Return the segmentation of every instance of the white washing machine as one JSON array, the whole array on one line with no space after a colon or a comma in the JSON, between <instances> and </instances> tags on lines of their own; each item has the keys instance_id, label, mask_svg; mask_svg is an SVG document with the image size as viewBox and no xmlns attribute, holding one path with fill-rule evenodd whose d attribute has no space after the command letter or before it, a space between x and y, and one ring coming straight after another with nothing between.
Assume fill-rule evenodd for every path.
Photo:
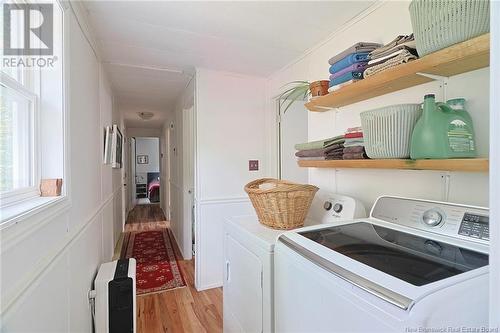
<instances>
[{"instance_id":1,"label":"white washing machine","mask_svg":"<svg viewBox=\"0 0 500 333\"><path fill-rule=\"evenodd\" d=\"M377 200L368 218L342 222L337 224L307 227L282 234L275 248L275 327L277 332L448 332L480 331L488 326L488 272L489 226L488 209L440 202L393 197L382 197Z\"/></svg>"},{"instance_id":2,"label":"white washing machine","mask_svg":"<svg viewBox=\"0 0 500 333\"><path fill-rule=\"evenodd\" d=\"M223 296L223 318L224 332L274 332L273 277L274 248L277 239L284 231L271 229L259 223L256 216L240 216L227 219L224 228L224 244L225 258ZM313 202L305 225L315 225L319 223L333 223L340 220L366 216L366 212L362 204L353 198L322 192L318 192Z\"/></svg>"}]
</instances>

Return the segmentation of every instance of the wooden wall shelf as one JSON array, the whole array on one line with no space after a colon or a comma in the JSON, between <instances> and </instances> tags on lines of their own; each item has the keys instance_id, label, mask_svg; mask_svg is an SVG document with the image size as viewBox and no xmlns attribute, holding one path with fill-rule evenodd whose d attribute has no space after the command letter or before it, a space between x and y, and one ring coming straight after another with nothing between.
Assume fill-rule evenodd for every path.
<instances>
[{"instance_id":1,"label":"wooden wall shelf","mask_svg":"<svg viewBox=\"0 0 500 333\"><path fill-rule=\"evenodd\" d=\"M320 112L347 105L400 90L432 81L434 80L430 78L416 73L422 73L442 76L447 77L490 66L489 64L490 34L486 34L454 45L425 56L421 58L377 74L344 87L337 91L315 99L304 105L311 111L316 111Z\"/></svg>"},{"instance_id":2,"label":"wooden wall shelf","mask_svg":"<svg viewBox=\"0 0 500 333\"><path fill-rule=\"evenodd\" d=\"M309 160L299 160L297 164L301 167L326 168L355 168L378 169L392 169L415 170L459 171L470 172L488 172L489 168L489 159L478 158L476 159L454 159L432 160L391 159L386 159L344 160L321 160L317 161Z\"/></svg>"}]
</instances>

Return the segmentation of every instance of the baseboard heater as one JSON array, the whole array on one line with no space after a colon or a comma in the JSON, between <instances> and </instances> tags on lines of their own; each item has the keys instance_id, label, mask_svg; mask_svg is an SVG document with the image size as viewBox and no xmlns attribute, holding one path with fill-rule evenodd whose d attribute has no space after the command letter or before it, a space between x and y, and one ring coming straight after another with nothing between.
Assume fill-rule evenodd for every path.
<instances>
[{"instance_id":1,"label":"baseboard heater","mask_svg":"<svg viewBox=\"0 0 500 333\"><path fill-rule=\"evenodd\" d=\"M136 333L136 262L134 258L124 259L102 264L94 281L95 289L92 293L91 299L94 298L94 321L96 333Z\"/></svg>"}]
</instances>

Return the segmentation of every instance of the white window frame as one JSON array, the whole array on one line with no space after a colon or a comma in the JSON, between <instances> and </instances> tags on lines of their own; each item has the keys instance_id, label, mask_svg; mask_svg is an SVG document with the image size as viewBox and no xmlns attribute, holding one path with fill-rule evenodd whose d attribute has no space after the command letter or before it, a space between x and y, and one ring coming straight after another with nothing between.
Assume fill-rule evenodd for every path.
<instances>
[{"instance_id":1,"label":"white window frame","mask_svg":"<svg viewBox=\"0 0 500 333\"><path fill-rule=\"evenodd\" d=\"M0 208L14 204L31 198L40 196L39 188L41 169L39 144L40 140L39 132L40 122L39 98L37 94L25 87L25 85L17 81L10 76L2 72L0 75L0 84L7 88L14 90L28 99L31 103L31 120L29 132L31 136L30 141L30 159L31 165L29 165L31 186L0 193ZM23 78L23 83L31 83L35 91L39 91L40 81L39 72L36 71L31 73L24 73Z\"/></svg>"}]
</instances>

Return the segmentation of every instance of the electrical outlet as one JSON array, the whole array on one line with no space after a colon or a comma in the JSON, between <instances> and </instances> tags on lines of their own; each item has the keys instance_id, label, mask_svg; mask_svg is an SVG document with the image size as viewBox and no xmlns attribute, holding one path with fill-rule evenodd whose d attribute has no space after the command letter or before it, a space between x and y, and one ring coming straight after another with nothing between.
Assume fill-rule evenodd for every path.
<instances>
[{"instance_id":1,"label":"electrical outlet","mask_svg":"<svg viewBox=\"0 0 500 333\"><path fill-rule=\"evenodd\" d=\"M258 171L259 169L259 161L257 160L249 160L249 171Z\"/></svg>"}]
</instances>

